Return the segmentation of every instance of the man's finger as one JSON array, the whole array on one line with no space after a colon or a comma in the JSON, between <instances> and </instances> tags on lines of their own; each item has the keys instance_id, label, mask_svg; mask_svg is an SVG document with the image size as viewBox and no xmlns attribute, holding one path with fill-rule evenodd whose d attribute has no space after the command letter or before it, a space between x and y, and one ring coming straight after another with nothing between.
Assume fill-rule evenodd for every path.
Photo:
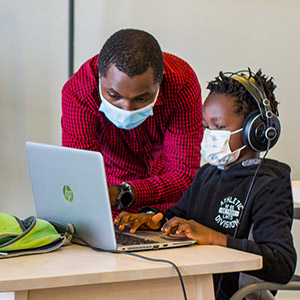
<instances>
[{"instance_id":1,"label":"man's finger","mask_svg":"<svg viewBox=\"0 0 300 300\"><path fill-rule=\"evenodd\" d=\"M152 217L152 221L154 224L158 224L163 218L163 214L162 213L158 213L156 214Z\"/></svg>"},{"instance_id":2,"label":"man's finger","mask_svg":"<svg viewBox=\"0 0 300 300\"><path fill-rule=\"evenodd\" d=\"M130 214L126 214L122 219L120 222L119 229L123 230L124 229L126 224L128 223L129 219L131 216Z\"/></svg>"},{"instance_id":3,"label":"man's finger","mask_svg":"<svg viewBox=\"0 0 300 300\"><path fill-rule=\"evenodd\" d=\"M119 225L120 221L123 217L126 212L121 212L116 218L114 222L114 224Z\"/></svg>"},{"instance_id":4,"label":"man's finger","mask_svg":"<svg viewBox=\"0 0 300 300\"><path fill-rule=\"evenodd\" d=\"M141 214L133 223L133 225L130 231L132 233L134 233L140 226L144 224L148 227L149 227L149 221L150 217L146 214Z\"/></svg>"}]
</instances>

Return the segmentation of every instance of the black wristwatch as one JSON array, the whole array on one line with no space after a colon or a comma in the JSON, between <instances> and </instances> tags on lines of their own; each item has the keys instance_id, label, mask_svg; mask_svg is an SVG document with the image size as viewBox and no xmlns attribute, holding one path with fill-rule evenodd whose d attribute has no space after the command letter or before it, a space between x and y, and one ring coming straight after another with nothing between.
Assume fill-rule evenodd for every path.
<instances>
[{"instance_id":1,"label":"black wristwatch","mask_svg":"<svg viewBox=\"0 0 300 300\"><path fill-rule=\"evenodd\" d=\"M120 191L118 196L117 197L116 202L116 206L121 210L125 210L130 206L132 205L133 201L133 196L131 186L129 183L125 182L124 181L121 185L117 185L117 187L119 190Z\"/></svg>"}]
</instances>

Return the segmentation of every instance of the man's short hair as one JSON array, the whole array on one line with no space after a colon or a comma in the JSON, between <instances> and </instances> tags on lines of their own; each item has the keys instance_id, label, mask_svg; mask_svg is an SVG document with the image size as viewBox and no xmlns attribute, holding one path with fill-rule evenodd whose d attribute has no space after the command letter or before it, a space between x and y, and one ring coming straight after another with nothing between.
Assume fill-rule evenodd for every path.
<instances>
[{"instance_id":1,"label":"man's short hair","mask_svg":"<svg viewBox=\"0 0 300 300\"><path fill-rule=\"evenodd\" d=\"M106 77L108 68L112 65L114 65L122 72L131 77L145 73L149 67L153 69L155 83L160 82L163 76L163 71L164 65L162 51L156 39L150 34L144 31L135 29L123 29L110 36L103 46L99 54L98 63L98 67L100 75Z\"/></svg>"}]
</instances>

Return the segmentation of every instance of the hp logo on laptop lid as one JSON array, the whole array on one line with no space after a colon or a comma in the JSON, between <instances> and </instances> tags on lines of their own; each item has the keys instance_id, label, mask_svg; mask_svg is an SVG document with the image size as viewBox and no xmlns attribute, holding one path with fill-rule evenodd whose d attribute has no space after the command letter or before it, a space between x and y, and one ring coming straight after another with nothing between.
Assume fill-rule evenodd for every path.
<instances>
[{"instance_id":1,"label":"hp logo on laptop lid","mask_svg":"<svg viewBox=\"0 0 300 300\"><path fill-rule=\"evenodd\" d=\"M63 188L63 190L64 198L65 198L67 202L72 202L73 200L73 192L69 186L67 185L66 184Z\"/></svg>"}]
</instances>

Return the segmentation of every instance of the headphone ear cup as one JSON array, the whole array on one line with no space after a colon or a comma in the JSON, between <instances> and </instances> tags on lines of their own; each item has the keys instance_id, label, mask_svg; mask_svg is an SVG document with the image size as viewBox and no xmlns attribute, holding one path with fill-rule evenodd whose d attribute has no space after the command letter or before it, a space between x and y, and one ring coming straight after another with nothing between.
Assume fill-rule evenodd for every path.
<instances>
[{"instance_id":1,"label":"headphone ear cup","mask_svg":"<svg viewBox=\"0 0 300 300\"><path fill-rule=\"evenodd\" d=\"M280 133L280 122L278 118L274 114L270 121L270 125L268 128L265 120L261 116L260 111L254 111L248 115L245 120L243 126L243 130L242 134L243 142L251 149L256 152L266 151L268 147L268 137L270 141L269 149L273 147L279 139Z\"/></svg>"},{"instance_id":2,"label":"headphone ear cup","mask_svg":"<svg viewBox=\"0 0 300 300\"><path fill-rule=\"evenodd\" d=\"M248 115L244 121L242 135L243 141L247 147L251 149L256 152L263 151L261 146L260 144L264 144L264 141L262 137L259 144L256 138L257 126L263 131L265 131L266 127L264 122L261 119L259 112L260 111L253 111Z\"/></svg>"}]
</instances>

